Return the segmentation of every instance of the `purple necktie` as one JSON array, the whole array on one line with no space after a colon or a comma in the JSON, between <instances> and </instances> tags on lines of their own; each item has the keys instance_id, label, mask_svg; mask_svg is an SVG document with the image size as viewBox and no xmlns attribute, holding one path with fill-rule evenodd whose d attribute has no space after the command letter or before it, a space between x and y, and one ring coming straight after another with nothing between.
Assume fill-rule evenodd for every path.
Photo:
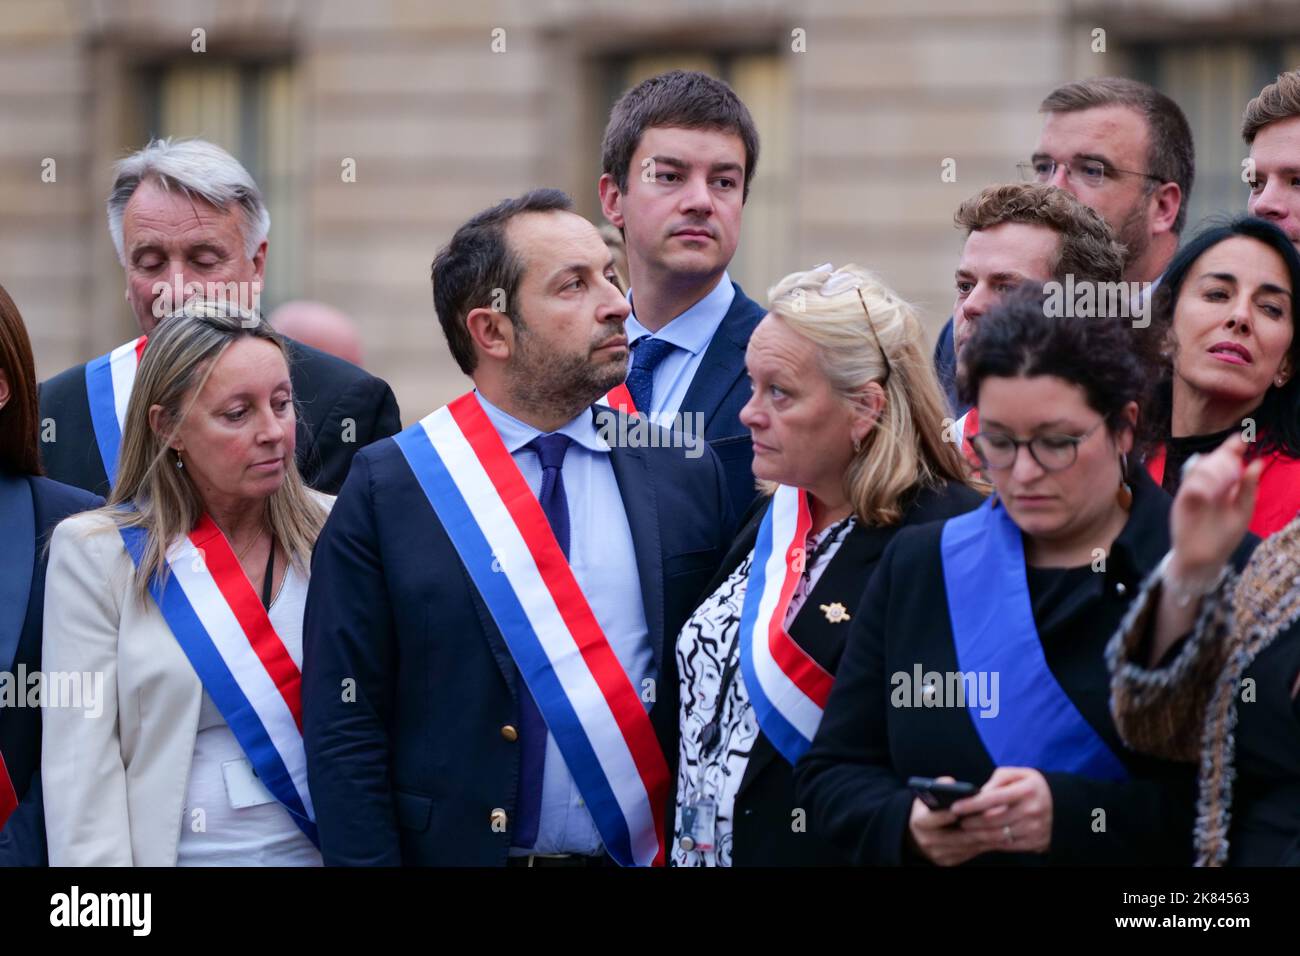
<instances>
[{"instance_id":1,"label":"purple necktie","mask_svg":"<svg viewBox=\"0 0 1300 956\"><path fill-rule=\"evenodd\" d=\"M547 726L525 682L519 680L520 717L521 773L513 846L530 849L536 844L539 829L547 739ZM569 556L570 530L567 500L561 473L562 463L572 440L563 434L555 433L538 437L527 444L538 454L543 470L539 501L565 558Z\"/></svg>"}]
</instances>

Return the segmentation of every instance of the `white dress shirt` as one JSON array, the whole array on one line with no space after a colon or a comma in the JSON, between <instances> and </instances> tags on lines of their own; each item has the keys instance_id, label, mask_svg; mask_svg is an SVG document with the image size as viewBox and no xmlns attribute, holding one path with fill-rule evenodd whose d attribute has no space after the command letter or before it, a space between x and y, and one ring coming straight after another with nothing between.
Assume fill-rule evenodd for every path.
<instances>
[{"instance_id":1,"label":"white dress shirt","mask_svg":"<svg viewBox=\"0 0 1300 956\"><path fill-rule=\"evenodd\" d=\"M735 296L735 289L726 271L710 292L655 333L650 332L635 317L634 291L629 289L628 297L634 309L625 324L625 331L630 345L644 336L652 336L676 346L654 369L650 413L651 420L664 427L671 427L677 411L696 411L681 406L709 345L731 306Z\"/></svg>"}]
</instances>

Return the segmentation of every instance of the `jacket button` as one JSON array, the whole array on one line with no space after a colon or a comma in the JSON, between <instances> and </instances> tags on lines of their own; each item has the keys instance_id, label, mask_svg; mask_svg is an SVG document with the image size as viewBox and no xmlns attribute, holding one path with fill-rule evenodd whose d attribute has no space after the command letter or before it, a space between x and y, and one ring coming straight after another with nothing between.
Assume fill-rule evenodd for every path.
<instances>
[{"instance_id":1,"label":"jacket button","mask_svg":"<svg viewBox=\"0 0 1300 956\"><path fill-rule=\"evenodd\" d=\"M490 815L490 822L495 829L504 831L508 822L508 817L505 811L500 808L495 808Z\"/></svg>"},{"instance_id":2,"label":"jacket button","mask_svg":"<svg viewBox=\"0 0 1300 956\"><path fill-rule=\"evenodd\" d=\"M508 724L501 727L500 732L502 737L506 740L512 742L516 741L518 738L518 732L514 726Z\"/></svg>"},{"instance_id":3,"label":"jacket button","mask_svg":"<svg viewBox=\"0 0 1300 956\"><path fill-rule=\"evenodd\" d=\"M1122 597L1122 596L1126 595L1128 589L1126 585L1122 582L1118 582L1115 587L1116 594Z\"/></svg>"}]
</instances>

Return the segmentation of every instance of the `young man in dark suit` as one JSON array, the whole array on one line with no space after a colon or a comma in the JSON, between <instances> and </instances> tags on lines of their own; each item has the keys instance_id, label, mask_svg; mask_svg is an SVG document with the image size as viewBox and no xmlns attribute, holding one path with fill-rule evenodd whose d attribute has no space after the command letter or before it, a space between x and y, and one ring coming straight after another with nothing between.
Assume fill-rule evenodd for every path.
<instances>
[{"instance_id":1,"label":"young man in dark suit","mask_svg":"<svg viewBox=\"0 0 1300 956\"><path fill-rule=\"evenodd\" d=\"M118 163L107 204L110 233L125 271L126 296L144 336L192 295L236 297L242 307L254 310L264 277L270 219L258 187L244 167L224 149L203 140L155 141ZM308 485L331 494L337 491L357 450L401 429L397 400L386 383L351 364L291 339L288 355L298 415L297 461ZM50 478L107 496L115 466L113 430L114 406L124 411L135 364L120 364L97 383L93 361L89 380L86 365L75 366L44 382L39 390L43 430L42 459Z\"/></svg>"},{"instance_id":2,"label":"young man in dark suit","mask_svg":"<svg viewBox=\"0 0 1300 956\"><path fill-rule=\"evenodd\" d=\"M742 512L756 495L752 467L752 441L738 418L751 390L743 359L750 335L767 311L730 280L726 270L737 248L743 208L758 160L759 137L747 107L726 84L703 73L676 70L650 78L625 93L613 107L604 136L599 191L604 215L625 237L632 309L627 328L633 355L626 385L638 409L664 425L680 422L683 428L703 427L704 436L724 464L735 508Z\"/></svg>"},{"instance_id":3,"label":"young man in dark suit","mask_svg":"<svg viewBox=\"0 0 1300 956\"><path fill-rule=\"evenodd\" d=\"M476 388L395 437L359 453L315 549L304 629L303 716L309 780L325 863L339 865L642 865L663 862L677 744L677 694L674 639L729 542L732 522L725 477L716 456L702 443L685 449L627 439L629 419L593 403L625 377L629 351L623 326L629 312L603 239L558 190L538 190L482 212L461 227L433 264L434 303L451 351Z\"/></svg>"}]
</instances>

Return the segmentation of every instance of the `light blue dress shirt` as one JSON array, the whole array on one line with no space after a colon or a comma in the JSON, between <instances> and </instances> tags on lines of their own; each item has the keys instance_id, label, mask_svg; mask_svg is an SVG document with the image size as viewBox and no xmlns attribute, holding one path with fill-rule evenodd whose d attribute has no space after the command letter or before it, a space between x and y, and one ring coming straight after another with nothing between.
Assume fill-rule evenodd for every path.
<instances>
[{"instance_id":1,"label":"light blue dress shirt","mask_svg":"<svg viewBox=\"0 0 1300 956\"><path fill-rule=\"evenodd\" d=\"M640 696L645 679L658 679L644 609L634 543L610 458L610 447L598 434L589 411L585 411L557 431L574 440L567 450L561 470L570 517L570 567L613 651ZM591 856L600 852L604 845L554 738L548 734L537 844L530 851L512 847L510 855L571 853ZM478 399L534 495L540 495L543 471L536 450L524 446L544 433L501 410L477 392Z\"/></svg>"},{"instance_id":2,"label":"light blue dress shirt","mask_svg":"<svg viewBox=\"0 0 1300 956\"><path fill-rule=\"evenodd\" d=\"M677 346L654 370L650 414L652 421L664 427L672 427L674 415L680 410L689 412L698 410L680 408L709 345L731 306L735 296L735 289L725 270L716 286L694 305L673 319L656 333L652 333L636 320L635 312L626 320L625 331L630 344L642 337L650 335ZM629 290L628 297L634 308L633 290Z\"/></svg>"}]
</instances>

